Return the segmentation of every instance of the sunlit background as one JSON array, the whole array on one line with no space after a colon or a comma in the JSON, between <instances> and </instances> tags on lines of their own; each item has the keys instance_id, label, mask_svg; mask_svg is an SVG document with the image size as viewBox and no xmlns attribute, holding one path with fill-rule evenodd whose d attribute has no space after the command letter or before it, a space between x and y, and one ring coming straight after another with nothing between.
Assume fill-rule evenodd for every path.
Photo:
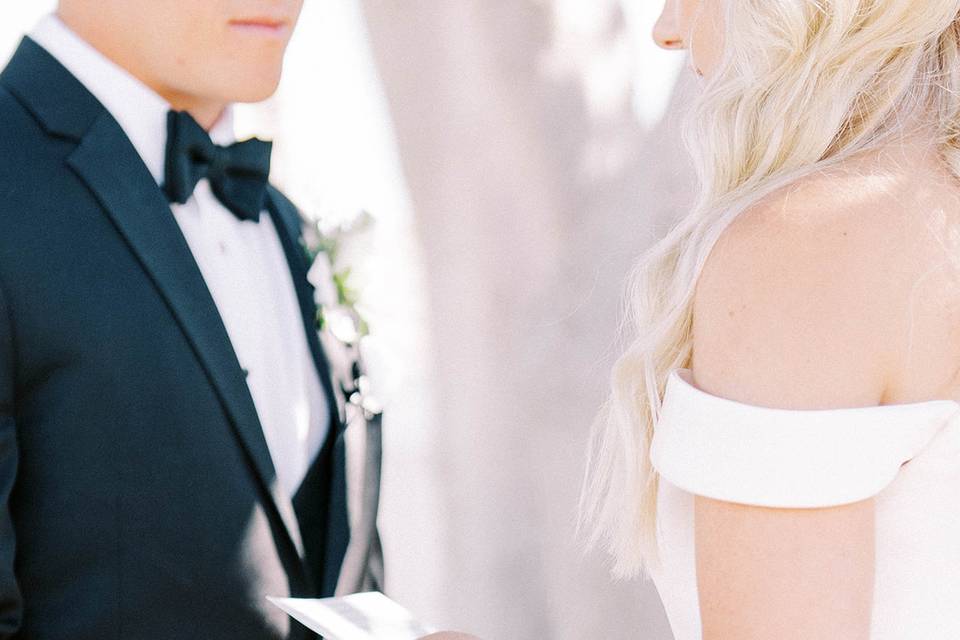
<instances>
[{"instance_id":1,"label":"sunlit background","mask_svg":"<svg viewBox=\"0 0 960 640\"><path fill-rule=\"evenodd\" d=\"M242 107L237 121L240 132L275 138L274 178L308 214L332 227L368 210L375 224L349 242L346 255L374 334L367 352L376 386L387 408L382 516L389 594L431 623L472 631L487 639L568 640L583 638L667 640L672 636L651 584L611 582L600 556L583 554L573 532L588 429L606 388L607 373L618 348L615 334L624 275L641 251L662 234L691 198L692 178L678 142L678 119L691 82L681 54L658 50L648 38L660 4L650 0L307 0L300 29L292 43L280 92L266 104ZM6 5L0 27L0 60L6 60L20 38L56 2L36 0Z\"/></svg>"}]
</instances>

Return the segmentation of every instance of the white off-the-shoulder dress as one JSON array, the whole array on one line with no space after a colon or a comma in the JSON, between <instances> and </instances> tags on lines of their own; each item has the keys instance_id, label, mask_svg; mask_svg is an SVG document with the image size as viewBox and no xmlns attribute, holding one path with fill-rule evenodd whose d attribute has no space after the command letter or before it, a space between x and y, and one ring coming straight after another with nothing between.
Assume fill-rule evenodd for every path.
<instances>
[{"instance_id":1,"label":"white off-the-shoulder dress","mask_svg":"<svg viewBox=\"0 0 960 640\"><path fill-rule=\"evenodd\" d=\"M650 451L651 462L661 476L658 497L658 533L663 564L649 569L677 640L702 640L694 549L693 494L744 504L770 507L803 508L835 506L876 497L876 563L871 640L960 640L960 403L948 399L854 408L797 410L756 406L713 395L693 385L690 369L678 368L670 372Z\"/></svg>"}]
</instances>

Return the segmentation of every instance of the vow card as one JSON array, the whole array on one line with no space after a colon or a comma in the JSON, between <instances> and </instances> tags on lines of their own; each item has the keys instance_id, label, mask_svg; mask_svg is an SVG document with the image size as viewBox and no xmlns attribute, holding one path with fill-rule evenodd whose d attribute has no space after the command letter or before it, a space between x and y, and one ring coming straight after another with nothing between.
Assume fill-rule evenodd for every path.
<instances>
[{"instance_id":1,"label":"vow card","mask_svg":"<svg viewBox=\"0 0 960 640\"><path fill-rule=\"evenodd\" d=\"M368 592L338 598L308 599L267 597L269 601L280 608L301 623L328 640L415 640L436 631L427 627L415 619L409 611L379 592Z\"/></svg>"}]
</instances>

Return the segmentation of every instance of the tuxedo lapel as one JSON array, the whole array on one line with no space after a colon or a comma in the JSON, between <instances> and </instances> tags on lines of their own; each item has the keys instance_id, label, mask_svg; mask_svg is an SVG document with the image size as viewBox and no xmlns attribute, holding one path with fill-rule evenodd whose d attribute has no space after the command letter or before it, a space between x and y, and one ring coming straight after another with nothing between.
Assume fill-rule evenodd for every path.
<instances>
[{"instance_id":1,"label":"tuxedo lapel","mask_svg":"<svg viewBox=\"0 0 960 640\"><path fill-rule=\"evenodd\" d=\"M347 491L345 437L346 419L341 390L334 391L334 385L339 384L332 373L329 360L321 345L316 327L317 308L314 299L314 288L307 278L308 261L303 249L299 244L302 223L299 212L286 198L272 187L268 187L267 209L272 218L288 262L301 309L306 336L330 409L331 427L325 444L293 499L301 523L307 562L312 570L320 594L333 596L351 535L350 518L347 507ZM321 504L325 505L324 513L318 513L316 507Z\"/></svg>"},{"instance_id":2,"label":"tuxedo lapel","mask_svg":"<svg viewBox=\"0 0 960 640\"><path fill-rule=\"evenodd\" d=\"M228 335L202 274L161 190L115 119L46 51L26 38L3 76L3 84L35 114L50 134L78 138L78 145L66 161L78 177L86 183L155 284L204 369L233 426L238 441L286 530L287 538L304 569L303 543L291 500L279 484L253 400Z\"/></svg>"},{"instance_id":3,"label":"tuxedo lapel","mask_svg":"<svg viewBox=\"0 0 960 640\"><path fill-rule=\"evenodd\" d=\"M267 186L267 209L273 219L291 271L305 328L306 336L331 412L331 419L337 433L343 429L346 418L337 393L334 389L329 361L320 343L316 326L317 307L314 301L314 288L307 278L308 266L304 252L299 245L300 233L300 215L293 205L274 188Z\"/></svg>"},{"instance_id":4,"label":"tuxedo lapel","mask_svg":"<svg viewBox=\"0 0 960 640\"><path fill-rule=\"evenodd\" d=\"M157 185L114 119L105 110L67 161L97 196L103 207L153 280L204 367L234 425L237 437L248 455L255 473L270 493L298 553L302 557L302 543L291 500L280 487L259 419L241 367L213 299L185 239Z\"/></svg>"}]
</instances>

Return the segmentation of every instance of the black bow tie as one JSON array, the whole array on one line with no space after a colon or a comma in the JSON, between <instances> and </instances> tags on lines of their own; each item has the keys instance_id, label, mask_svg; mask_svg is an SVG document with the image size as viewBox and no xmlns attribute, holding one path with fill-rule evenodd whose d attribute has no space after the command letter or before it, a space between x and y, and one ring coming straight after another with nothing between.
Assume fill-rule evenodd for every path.
<instances>
[{"instance_id":1,"label":"black bow tie","mask_svg":"<svg viewBox=\"0 0 960 640\"><path fill-rule=\"evenodd\" d=\"M272 143L254 138L224 147L214 144L209 135L187 112L170 110L167 119L167 139L163 190L171 202L182 204L188 201L200 179L207 178L217 199L240 219L258 221L264 202L269 172Z\"/></svg>"}]
</instances>

